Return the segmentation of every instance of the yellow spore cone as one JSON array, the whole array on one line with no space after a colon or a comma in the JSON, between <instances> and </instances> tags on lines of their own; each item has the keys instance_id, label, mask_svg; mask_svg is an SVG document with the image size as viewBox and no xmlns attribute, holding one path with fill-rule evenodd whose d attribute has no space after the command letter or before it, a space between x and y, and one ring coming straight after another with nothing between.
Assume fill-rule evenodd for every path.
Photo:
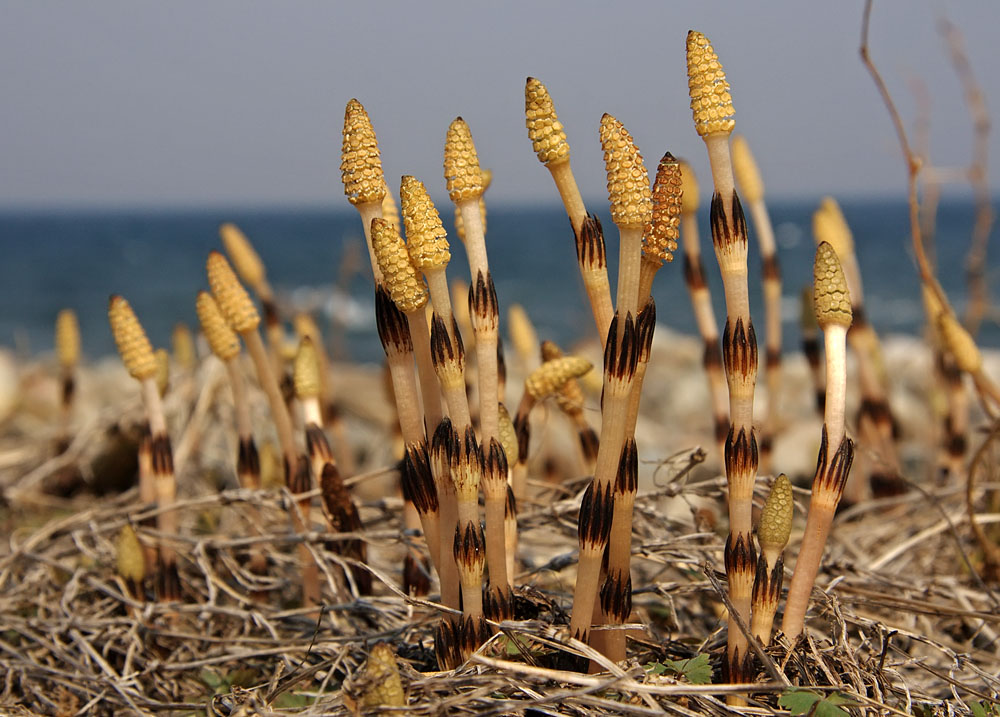
<instances>
[{"instance_id":1,"label":"yellow spore cone","mask_svg":"<svg viewBox=\"0 0 1000 717\"><path fill-rule=\"evenodd\" d=\"M219 228L219 234L228 255L241 279L255 289L261 285L265 278L265 269L262 261L244 233L234 223L224 223Z\"/></svg>"},{"instance_id":2,"label":"yellow spore cone","mask_svg":"<svg viewBox=\"0 0 1000 717\"><path fill-rule=\"evenodd\" d=\"M619 228L642 228L652 220L652 202L648 175L642 156L624 125L611 115L603 114L600 127L600 136L606 168L608 193L612 219Z\"/></svg>"},{"instance_id":3,"label":"yellow spore cone","mask_svg":"<svg viewBox=\"0 0 1000 717\"><path fill-rule=\"evenodd\" d=\"M157 376L157 362L151 345L139 321L127 300L120 296L116 295L111 297L109 304L109 320L116 344L126 369L133 378L141 381Z\"/></svg>"},{"instance_id":4,"label":"yellow spore cone","mask_svg":"<svg viewBox=\"0 0 1000 717\"><path fill-rule=\"evenodd\" d=\"M135 531L131 525L125 524L119 532L116 541L116 571L120 576L136 585L141 584L145 576L145 564L142 546Z\"/></svg>"},{"instance_id":5,"label":"yellow spore cone","mask_svg":"<svg viewBox=\"0 0 1000 717\"><path fill-rule=\"evenodd\" d=\"M75 312L71 309L62 309L57 316L55 331L55 340L56 352L60 365L66 369L72 369L79 362L81 341L78 321Z\"/></svg>"},{"instance_id":6,"label":"yellow spore cone","mask_svg":"<svg viewBox=\"0 0 1000 717\"><path fill-rule=\"evenodd\" d=\"M752 153L746 140L742 135L735 135L732 142L732 160L735 175L744 199L751 203L764 198L764 185L759 170Z\"/></svg>"},{"instance_id":7,"label":"yellow spore cone","mask_svg":"<svg viewBox=\"0 0 1000 717\"><path fill-rule=\"evenodd\" d=\"M385 182L377 139L369 117L363 105L357 99L351 99L346 106L343 133L341 171L346 197L354 205L376 202L382 203L385 194Z\"/></svg>"},{"instance_id":8,"label":"yellow spore cone","mask_svg":"<svg viewBox=\"0 0 1000 717\"><path fill-rule=\"evenodd\" d=\"M364 690L361 699L361 706L365 713L384 707L406 707L406 699L396 657L389 643L377 643L372 649L363 672Z\"/></svg>"},{"instance_id":9,"label":"yellow spore cone","mask_svg":"<svg viewBox=\"0 0 1000 717\"><path fill-rule=\"evenodd\" d=\"M213 353L221 360L227 361L236 357L240 351L239 339L235 331L229 325L212 295L205 291L200 291L196 300L196 311L204 334Z\"/></svg>"},{"instance_id":10,"label":"yellow spore cone","mask_svg":"<svg viewBox=\"0 0 1000 717\"><path fill-rule=\"evenodd\" d=\"M508 465L513 465L518 456L518 441L516 431L514 427L513 422L505 405L502 403L498 404L499 414L499 439L508 461Z\"/></svg>"},{"instance_id":11,"label":"yellow spore cone","mask_svg":"<svg viewBox=\"0 0 1000 717\"><path fill-rule=\"evenodd\" d=\"M735 126L732 99L724 70L709 40L701 32L689 31L687 38L687 66L690 102L696 130L701 137L719 133L730 134Z\"/></svg>"},{"instance_id":12,"label":"yellow spore cone","mask_svg":"<svg viewBox=\"0 0 1000 717\"><path fill-rule=\"evenodd\" d=\"M699 205L699 187L696 176L690 164L683 160L678 161L681 179L681 191L682 195L681 208L683 214L691 214L697 212Z\"/></svg>"},{"instance_id":13,"label":"yellow spore cone","mask_svg":"<svg viewBox=\"0 0 1000 717\"><path fill-rule=\"evenodd\" d=\"M374 219L372 223L372 243L378 264L383 276L383 281L395 304L405 313L411 313L426 305L428 297L426 286L419 280L402 239L391 223L382 219Z\"/></svg>"},{"instance_id":14,"label":"yellow spore cone","mask_svg":"<svg viewBox=\"0 0 1000 717\"><path fill-rule=\"evenodd\" d=\"M852 233L839 205L834 198L828 196L822 200L820 206L813 215L813 231L816 242L826 242L830 244L842 260L854 253L854 246Z\"/></svg>"},{"instance_id":15,"label":"yellow spore cone","mask_svg":"<svg viewBox=\"0 0 1000 717\"><path fill-rule=\"evenodd\" d=\"M781 552L788 543L792 525L794 506L792 490L790 482L785 474L779 474L775 480L762 511L757 532L761 548L765 553L772 552L776 554Z\"/></svg>"},{"instance_id":16,"label":"yellow spore cone","mask_svg":"<svg viewBox=\"0 0 1000 717\"><path fill-rule=\"evenodd\" d=\"M484 186L477 153L468 124L459 116L450 125L446 135L444 155L444 174L450 198L454 202L480 198L484 190Z\"/></svg>"},{"instance_id":17,"label":"yellow spore cone","mask_svg":"<svg viewBox=\"0 0 1000 717\"><path fill-rule=\"evenodd\" d=\"M852 321L852 311L849 292L841 263L832 246L826 242L821 242L817 248L814 266L814 294L813 301L816 320L819 325L836 324L849 327Z\"/></svg>"},{"instance_id":18,"label":"yellow spore cone","mask_svg":"<svg viewBox=\"0 0 1000 717\"><path fill-rule=\"evenodd\" d=\"M539 160L546 165L556 164L569 160L570 150L563 126L558 119L553 103L545 86L537 79L530 77L526 80L525 95L525 111L526 125L533 148Z\"/></svg>"},{"instance_id":19,"label":"yellow spore cone","mask_svg":"<svg viewBox=\"0 0 1000 717\"><path fill-rule=\"evenodd\" d=\"M256 329L261 321L256 308L227 261L219 252L214 251L209 254L206 266L211 291L223 315L232 328L241 333Z\"/></svg>"},{"instance_id":20,"label":"yellow spore cone","mask_svg":"<svg viewBox=\"0 0 1000 717\"><path fill-rule=\"evenodd\" d=\"M573 356L566 356L561 358L548 361L529 375L525 382L525 391L538 402L560 390L565 383L571 379L582 376L591 370L592 364L585 359Z\"/></svg>"},{"instance_id":21,"label":"yellow spore cone","mask_svg":"<svg viewBox=\"0 0 1000 717\"><path fill-rule=\"evenodd\" d=\"M683 185L680 166L671 153L667 152L659 163L652 193L652 220L645 228L643 236L643 253L662 262L671 262L678 245L680 216L683 199Z\"/></svg>"},{"instance_id":22,"label":"yellow spore cone","mask_svg":"<svg viewBox=\"0 0 1000 717\"><path fill-rule=\"evenodd\" d=\"M320 372L318 356L313 341L306 335L301 340L294 361L294 367L293 380L296 397L301 400L319 398L321 391Z\"/></svg>"},{"instance_id":23,"label":"yellow spore cone","mask_svg":"<svg viewBox=\"0 0 1000 717\"><path fill-rule=\"evenodd\" d=\"M403 218L407 240L407 248L412 262L421 271L448 266L451 256L447 236L439 214L422 182L411 176L402 176L400 194Z\"/></svg>"}]
</instances>

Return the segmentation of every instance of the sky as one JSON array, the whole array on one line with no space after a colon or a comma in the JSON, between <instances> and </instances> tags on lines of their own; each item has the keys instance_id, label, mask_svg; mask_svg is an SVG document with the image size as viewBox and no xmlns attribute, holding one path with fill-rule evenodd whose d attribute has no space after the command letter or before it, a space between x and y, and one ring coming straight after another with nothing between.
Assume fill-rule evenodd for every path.
<instances>
[{"instance_id":1,"label":"sky","mask_svg":"<svg viewBox=\"0 0 1000 717\"><path fill-rule=\"evenodd\" d=\"M448 123L461 114L471 127L482 165L495 171L490 202L543 203L559 199L550 178L531 152L523 117L523 83L530 74L546 83L568 135L576 177L586 198L607 198L598 131L601 115L609 111L628 127L652 171L665 150L689 159L698 174L708 176L705 148L693 129L687 94L684 45L689 28L707 34L727 71L736 110L736 131L746 136L761 168L769 197L900 196L905 192L905 169L891 123L858 54L863 1L687 2L654 1L348 2L233 0L155 2L118 0L60 3L43 0L0 0L0 207L317 206L347 208L338 171L344 106L353 97L365 104L377 132L389 186L396 188L403 173L423 179L436 201L445 201L441 153ZM968 164L972 145L971 120L936 23L943 15L959 28L988 104L1000 107L1000 44L996 40L1000 4L989 1L876 0L870 48L911 131L920 116L929 122L931 163L953 168ZM1000 186L1000 142L995 131L990 144L992 186Z\"/></svg>"}]
</instances>

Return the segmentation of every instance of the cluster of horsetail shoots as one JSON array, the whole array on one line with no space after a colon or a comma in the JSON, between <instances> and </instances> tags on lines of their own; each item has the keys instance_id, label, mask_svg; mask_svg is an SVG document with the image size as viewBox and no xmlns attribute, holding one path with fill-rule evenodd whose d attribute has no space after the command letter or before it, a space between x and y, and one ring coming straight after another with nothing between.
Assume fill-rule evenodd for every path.
<instances>
[{"instance_id":1,"label":"cluster of horsetail shoots","mask_svg":"<svg viewBox=\"0 0 1000 717\"><path fill-rule=\"evenodd\" d=\"M735 188L729 142L734 125L732 100L724 71L712 46L703 34L691 30L687 38L687 57L690 99L696 130L706 143L715 187L710 212L712 237L724 284L727 318L722 342L723 358L730 398L730 427L725 446L725 467L729 493L730 534L726 544L725 557L730 599L735 610L745 622L749 622L753 582L756 569L756 553L751 536L752 497L758 462L757 444L753 429L753 404L757 370L757 342L749 310L746 221ZM748 682L752 675L747 640L731 615L728 632L727 664L730 682ZM741 704L740 698L732 698L731 703Z\"/></svg>"},{"instance_id":2,"label":"cluster of horsetail shoots","mask_svg":"<svg viewBox=\"0 0 1000 717\"><path fill-rule=\"evenodd\" d=\"M129 374L140 383L150 432L150 456L156 503L161 510L157 517L157 529L167 537L177 533L177 512L170 509L176 498L176 481L174 476L172 450L162 406L161 397L156 383L157 363L150 342L130 305L122 296L111 296L108 313L110 324L119 353ZM153 571L156 576L156 594L159 600L166 602L178 600L182 597L175 550L167 541L158 544L158 561Z\"/></svg>"},{"instance_id":3,"label":"cluster of horsetail shoots","mask_svg":"<svg viewBox=\"0 0 1000 717\"><path fill-rule=\"evenodd\" d=\"M55 342L56 354L60 369L60 380L61 384L60 399L61 421L60 437L57 441L57 452L62 453L69 444L69 432L75 389L77 364L79 363L81 342L79 325L76 314L72 309L63 309L57 316L55 330Z\"/></svg>"},{"instance_id":4,"label":"cluster of horsetail shoots","mask_svg":"<svg viewBox=\"0 0 1000 717\"><path fill-rule=\"evenodd\" d=\"M685 162L680 162L682 186L681 217L681 237L684 254L684 276L698 330L703 342L703 366L706 376L712 408L714 438L719 450L719 458L724 462L725 444L729 428L729 414L728 391L722 365L722 354L717 323L701 257L697 212L699 208L699 189L696 177L690 165Z\"/></svg>"},{"instance_id":5,"label":"cluster of horsetail shoots","mask_svg":"<svg viewBox=\"0 0 1000 717\"><path fill-rule=\"evenodd\" d=\"M812 588L819 570L822 556L835 512L844 491L854 457L854 442L845 435L846 393L846 340L852 317L851 296L845 276L836 252L830 244L823 242L817 248L814 266L814 304L817 322L823 331L826 356L826 394L823 432L804 533L787 598L782 630L787 638L793 641L801 634Z\"/></svg>"},{"instance_id":6,"label":"cluster of horsetail shoots","mask_svg":"<svg viewBox=\"0 0 1000 717\"><path fill-rule=\"evenodd\" d=\"M765 321L765 374L768 396L766 413L762 421L760 445L760 468L762 473L771 474L771 456L774 437L778 429L778 418L780 414L782 325L781 316L781 277L773 228L765 200L765 188L759 169L747 142L743 136L735 135L732 144L733 164L738 184L744 200L749 207L761 256Z\"/></svg>"},{"instance_id":7,"label":"cluster of horsetail shoots","mask_svg":"<svg viewBox=\"0 0 1000 717\"><path fill-rule=\"evenodd\" d=\"M862 282L851 230L837 202L832 197L826 197L813 217L813 230L817 245L825 241L831 245L842 265L847 286L851 293L853 323L847 337L857 361L861 399L857 420L859 440L867 449L864 453L870 487L876 495L893 494L905 490L900 482L901 467L895 440L895 423L888 400L888 378L885 371L878 337L865 315ZM854 481L848 498L854 503L863 497L865 486L861 481Z\"/></svg>"},{"instance_id":8,"label":"cluster of horsetail shoots","mask_svg":"<svg viewBox=\"0 0 1000 717\"><path fill-rule=\"evenodd\" d=\"M547 89L538 79L528 77L525 89L525 110L526 124L533 148L539 160L549 169L568 215L574 232L579 266L595 321L599 338L604 343L614 313L608 277L603 234L598 220L588 215L571 168L570 149L563 126L559 120Z\"/></svg>"},{"instance_id":9,"label":"cluster of horsetail shoots","mask_svg":"<svg viewBox=\"0 0 1000 717\"><path fill-rule=\"evenodd\" d=\"M289 411L258 331L260 317L252 301L229 264L220 253L214 251L209 254L206 266L211 293L227 323L242 337L255 367L259 383L267 396L283 459L286 486L294 496L309 491L312 483L309 459L298 451L294 437ZM319 586L318 571L308 546L303 543L298 550L303 576L303 598L305 604L312 605L319 600ZM291 510L293 526L300 533L309 529L301 510Z\"/></svg>"}]
</instances>

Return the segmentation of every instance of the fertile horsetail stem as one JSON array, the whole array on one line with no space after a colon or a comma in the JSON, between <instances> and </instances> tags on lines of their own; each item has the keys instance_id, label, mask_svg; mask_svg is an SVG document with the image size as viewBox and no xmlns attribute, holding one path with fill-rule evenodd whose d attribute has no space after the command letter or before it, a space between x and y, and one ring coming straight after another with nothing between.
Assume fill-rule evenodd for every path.
<instances>
[{"instance_id":1,"label":"fertile horsetail stem","mask_svg":"<svg viewBox=\"0 0 1000 717\"><path fill-rule=\"evenodd\" d=\"M814 267L814 305L817 322L824 333L826 353L826 392L823 433L804 534L788 594L782 629L788 639L793 640L802 632L810 594L820 567L823 552L836 509L844 490L854 456L854 444L845 434L846 362L846 336L852 320L851 297L841 264L833 247L824 241L818 245Z\"/></svg>"},{"instance_id":2,"label":"fertile horsetail stem","mask_svg":"<svg viewBox=\"0 0 1000 717\"><path fill-rule=\"evenodd\" d=\"M525 115L528 132L537 157L550 171L571 222L577 246L578 262L601 342L605 341L614 310L612 303L604 252L603 235L591 225L589 237L583 236L588 215L571 168L569 147L563 125L559 120L547 89L538 79L528 77L525 89Z\"/></svg>"},{"instance_id":3,"label":"fertile horsetail stem","mask_svg":"<svg viewBox=\"0 0 1000 717\"><path fill-rule=\"evenodd\" d=\"M751 633L766 646L770 641L774 617L778 607L783 579L783 552L788 542L791 530L794 508L791 483L783 473L776 478L763 508L757 530L757 534L760 550L753 589Z\"/></svg>"},{"instance_id":4,"label":"fertile horsetail stem","mask_svg":"<svg viewBox=\"0 0 1000 717\"><path fill-rule=\"evenodd\" d=\"M159 391L156 385L157 361L146 334L128 302L120 296L112 296L109 303L109 320L118 350L125 366L131 376L140 382L151 434L151 461L158 505L164 511L157 516L157 529L167 536L177 534L177 512L170 509L176 499L176 482L174 474L172 452ZM171 546L162 542L159 548L156 589L158 598L163 601L179 600L181 596L176 554Z\"/></svg>"},{"instance_id":5,"label":"fertile horsetail stem","mask_svg":"<svg viewBox=\"0 0 1000 717\"><path fill-rule=\"evenodd\" d=\"M735 125L733 105L726 76L712 45L703 34L691 30L687 37L687 58L690 100L696 131L704 139L709 157L715 190L710 213L713 243L724 283L727 317L722 345L730 402L730 428L725 447L725 465L729 491L730 536L726 546L726 565L731 601L738 614L748 622L756 557L751 535L752 496L758 461L757 444L753 429L753 403L757 369L757 342L750 315L747 276L747 235L745 218L736 192L728 139ZM729 679L734 682L745 682L751 679L747 640L731 617L728 628L728 661ZM742 698L730 698L730 704L742 704Z\"/></svg>"}]
</instances>

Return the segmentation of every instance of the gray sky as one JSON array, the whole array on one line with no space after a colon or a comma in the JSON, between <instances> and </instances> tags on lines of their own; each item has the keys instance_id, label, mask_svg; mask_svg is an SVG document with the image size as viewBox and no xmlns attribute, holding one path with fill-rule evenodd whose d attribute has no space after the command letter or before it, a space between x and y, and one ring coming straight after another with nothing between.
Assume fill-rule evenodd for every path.
<instances>
[{"instance_id":1,"label":"gray sky","mask_svg":"<svg viewBox=\"0 0 1000 717\"><path fill-rule=\"evenodd\" d=\"M483 166L495 170L491 201L558 201L552 182L531 151L523 120L524 77L534 75L548 86L569 136L577 178L586 197L606 197L597 125L603 112L611 112L629 128L652 170L665 149L688 158L707 176L704 147L693 131L686 86L684 42L687 29L699 29L712 40L732 85L738 130L747 136L761 166L770 196L901 194L906 178L890 122L857 55L862 0L830 2L544 2L327 2L236 0L153 2L110 0L68 3L0 0L0 206L92 205L319 204L346 208L338 168L344 106L352 96L362 100L374 121L390 186L397 187L400 174L414 174L427 183L435 199L443 199L442 146L449 120L461 114L471 126ZM916 114L912 83L922 82L931 96L931 158L939 165L965 165L971 150L971 122L934 21L943 12L960 28L988 102L1000 108L999 4L985 0L958 2L878 0L874 8L872 50L911 128ZM993 186L1000 186L1000 145L995 132L991 145Z\"/></svg>"}]
</instances>

